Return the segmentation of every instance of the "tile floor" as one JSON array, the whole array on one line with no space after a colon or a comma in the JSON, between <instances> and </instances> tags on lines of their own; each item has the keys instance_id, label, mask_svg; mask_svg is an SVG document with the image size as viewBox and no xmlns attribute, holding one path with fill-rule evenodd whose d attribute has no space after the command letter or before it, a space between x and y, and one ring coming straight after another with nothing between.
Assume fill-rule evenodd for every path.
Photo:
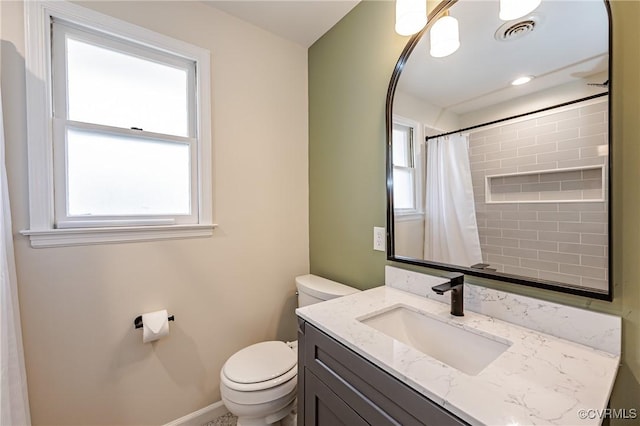
<instances>
[{"instance_id":1,"label":"tile floor","mask_svg":"<svg viewBox=\"0 0 640 426\"><path fill-rule=\"evenodd\" d=\"M236 426L237 422L237 417L230 413L227 413L201 426ZM289 415L282 420L280 424L283 426L296 426L297 417L294 409L294 412Z\"/></svg>"},{"instance_id":2,"label":"tile floor","mask_svg":"<svg viewBox=\"0 0 640 426\"><path fill-rule=\"evenodd\" d=\"M202 426L236 426L237 422L237 417L231 414L231 413L227 413Z\"/></svg>"}]
</instances>

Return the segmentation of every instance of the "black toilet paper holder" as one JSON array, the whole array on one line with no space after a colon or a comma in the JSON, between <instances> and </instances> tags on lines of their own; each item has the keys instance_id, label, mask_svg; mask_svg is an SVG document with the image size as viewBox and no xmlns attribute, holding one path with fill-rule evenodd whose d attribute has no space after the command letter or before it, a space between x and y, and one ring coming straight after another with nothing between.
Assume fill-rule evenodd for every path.
<instances>
[{"instance_id":1,"label":"black toilet paper holder","mask_svg":"<svg viewBox=\"0 0 640 426\"><path fill-rule=\"evenodd\" d=\"M143 324L142 315L140 315L134 319L134 325L135 329L138 329L143 328ZM168 321L175 321L174 315L169 315L168 317Z\"/></svg>"}]
</instances>

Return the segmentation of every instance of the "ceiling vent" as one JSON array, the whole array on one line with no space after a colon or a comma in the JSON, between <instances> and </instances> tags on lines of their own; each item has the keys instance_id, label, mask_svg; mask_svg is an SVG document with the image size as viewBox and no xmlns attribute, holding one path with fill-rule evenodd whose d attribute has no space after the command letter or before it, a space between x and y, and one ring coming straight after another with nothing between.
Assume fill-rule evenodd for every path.
<instances>
[{"instance_id":1,"label":"ceiling vent","mask_svg":"<svg viewBox=\"0 0 640 426\"><path fill-rule=\"evenodd\" d=\"M541 18L537 15L531 15L519 20L507 22L498 28L498 29L495 33L495 39L499 41L512 41L523 37L529 34L540 25Z\"/></svg>"}]
</instances>

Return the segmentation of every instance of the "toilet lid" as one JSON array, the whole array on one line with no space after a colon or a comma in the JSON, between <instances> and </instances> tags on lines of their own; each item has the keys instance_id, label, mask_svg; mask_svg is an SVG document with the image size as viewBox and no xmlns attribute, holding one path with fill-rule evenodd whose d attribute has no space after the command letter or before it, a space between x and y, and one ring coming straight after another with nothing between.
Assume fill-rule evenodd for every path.
<instances>
[{"instance_id":1,"label":"toilet lid","mask_svg":"<svg viewBox=\"0 0 640 426\"><path fill-rule=\"evenodd\" d=\"M255 344L245 348L237 352L228 359L223 368L224 374L232 381L238 383L255 383L270 380L282 375L293 368L297 362L297 353L283 342L279 341L269 341Z\"/></svg>"}]
</instances>

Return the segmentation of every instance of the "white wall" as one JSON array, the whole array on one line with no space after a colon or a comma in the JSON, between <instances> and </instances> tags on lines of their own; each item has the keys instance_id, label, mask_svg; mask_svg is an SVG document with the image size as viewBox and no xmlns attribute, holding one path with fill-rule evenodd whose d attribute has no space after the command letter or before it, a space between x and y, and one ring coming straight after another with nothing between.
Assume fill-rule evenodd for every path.
<instances>
[{"instance_id":1,"label":"white wall","mask_svg":"<svg viewBox=\"0 0 640 426\"><path fill-rule=\"evenodd\" d=\"M433 129L444 132L458 129L460 126L459 118L456 114L433 105L422 99L418 98L411 94L399 90L395 93L393 108L393 113L419 122Z\"/></svg>"},{"instance_id":2,"label":"white wall","mask_svg":"<svg viewBox=\"0 0 640 426\"><path fill-rule=\"evenodd\" d=\"M394 243L395 255L400 256L418 259L424 259L424 237L425 229L423 217L407 219L396 216L394 227L395 239Z\"/></svg>"},{"instance_id":3,"label":"white wall","mask_svg":"<svg viewBox=\"0 0 640 426\"><path fill-rule=\"evenodd\" d=\"M7 144L7 157L28 381L33 423L52 425L145 425L165 423L219 400L219 370L228 356L247 344L266 339L295 339L295 276L309 271L308 216L307 50L198 2L88 2L89 7L210 50L212 54L213 197L215 221L220 224L212 238L33 250L19 231L28 227L28 215L23 16L22 2L0 2L2 26L1 77ZM176 317L169 338L143 346L140 331L133 329L133 318L141 313L166 307Z\"/></svg>"}]
</instances>

